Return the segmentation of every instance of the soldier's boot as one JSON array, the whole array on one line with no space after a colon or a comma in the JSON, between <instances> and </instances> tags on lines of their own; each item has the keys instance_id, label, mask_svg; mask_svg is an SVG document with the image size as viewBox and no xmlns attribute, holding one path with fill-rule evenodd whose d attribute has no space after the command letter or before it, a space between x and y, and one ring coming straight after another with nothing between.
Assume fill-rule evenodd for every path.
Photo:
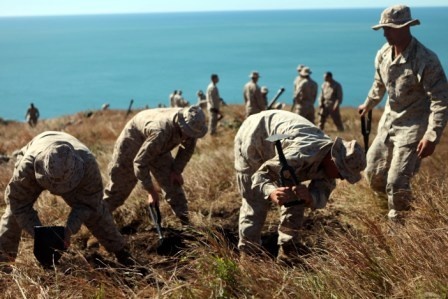
<instances>
[{"instance_id":1,"label":"soldier's boot","mask_svg":"<svg viewBox=\"0 0 448 299\"><path fill-rule=\"evenodd\" d=\"M128 267L135 266L136 264L136 263L130 252L126 249L123 249L114 253L118 262L123 265Z\"/></svg>"},{"instance_id":2,"label":"soldier's boot","mask_svg":"<svg viewBox=\"0 0 448 299\"><path fill-rule=\"evenodd\" d=\"M311 253L310 249L304 245L299 243L299 244L288 243L286 244L280 245L276 260L278 264L290 267L295 266L305 266L306 264L304 256Z\"/></svg>"}]
</instances>

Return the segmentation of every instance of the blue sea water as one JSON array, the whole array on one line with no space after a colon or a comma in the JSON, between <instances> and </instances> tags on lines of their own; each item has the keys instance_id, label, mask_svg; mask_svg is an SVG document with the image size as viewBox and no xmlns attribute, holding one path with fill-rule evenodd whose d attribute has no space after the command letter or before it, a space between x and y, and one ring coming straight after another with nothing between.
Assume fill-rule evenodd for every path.
<instances>
[{"instance_id":1,"label":"blue sea water","mask_svg":"<svg viewBox=\"0 0 448 299\"><path fill-rule=\"evenodd\" d=\"M34 102L45 119L92 109L99 109L103 103L109 103L111 109L127 109L130 99L134 99L134 107L156 107L159 103L168 104L168 95L175 89L181 89L186 99L195 104L197 89L206 90L212 72L220 75L219 91L222 97L227 103L242 103L242 88L252 70L258 70L261 75L258 85L266 85L270 90L270 99L281 86L287 90L278 101L291 103L293 82L298 63L310 66L314 80L320 85L324 71L332 71L335 77L344 87L344 106L358 106L364 99L372 83L374 55L385 41L381 30L373 31L370 27L378 22L382 9L307 10L187 13L41 17L0 18L0 118L21 121L30 102ZM412 15L423 23L412 28L412 34L438 55L444 67L448 71L448 7L438 8L412 8Z\"/></svg>"}]
</instances>

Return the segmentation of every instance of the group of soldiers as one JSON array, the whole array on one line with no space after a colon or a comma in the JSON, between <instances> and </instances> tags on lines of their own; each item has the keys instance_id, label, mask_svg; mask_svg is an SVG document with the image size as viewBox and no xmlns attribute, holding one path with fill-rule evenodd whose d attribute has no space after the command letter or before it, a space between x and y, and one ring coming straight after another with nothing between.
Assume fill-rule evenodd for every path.
<instances>
[{"instance_id":1,"label":"group of soldiers","mask_svg":"<svg viewBox=\"0 0 448 299\"><path fill-rule=\"evenodd\" d=\"M378 133L366 156L358 142L329 137L307 117L309 105L302 101L307 94L314 94L317 89L309 84L309 68L304 67L299 70L300 78L296 90L296 113L282 110L266 110L266 103L258 94L257 81L260 75L254 71L244 89L247 116L236 134L234 141L234 164L238 189L242 199L238 227L239 238L238 247L242 257L252 257L262 250L261 235L264 222L272 203L280 208L280 220L278 228L279 262L291 263L299 257L300 238L299 229L303 221L305 208L318 209L324 208L339 178L353 184L361 180L363 171L370 187L387 198L389 207L388 216L392 223L402 224L412 204L410 180L418 170L421 159L431 155L440 139L447 121L448 85L445 74L436 55L425 47L410 34L410 26L420 24L419 20L412 19L409 7L395 4L382 12L380 22L373 29L383 28L387 42L377 54L375 65L375 79L366 99L358 108L360 115L364 115L381 101L387 91L388 97L384 113L379 123ZM0 222L0 263L13 261L16 257L22 229L34 236L33 227L42 224L33 206L43 189L61 196L72 209L66 224L65 244L70 245L70 236L76 233L83 222L96 238L126 266L135 263L110 213L123 204L138 182L148 194L148 204L159 204L159 193L154 187L151 175L157 180L163 195L182 225L189 225L188 202L183 189L183 171L194 152L197 140L205 136L208 130L204 111L198 106L180 108L163 108L143 110L135 115L125 126L116 142L109 168L109 184L103 189L100 172L94 157L87 147L70 135L60 132L45 132L38 135L20 151L12 177L5 191L6 210ZM330 73L326 73L321 105L321 115L333 115L342 101L342 92ZM214 130L219 113L220 96L216 86L220 78L213 73L205 96L208 104L210 130ZM171 150L178 148L174 157ZM327 99L334 101L326 104Z\"/></svg>"}]
</instances>

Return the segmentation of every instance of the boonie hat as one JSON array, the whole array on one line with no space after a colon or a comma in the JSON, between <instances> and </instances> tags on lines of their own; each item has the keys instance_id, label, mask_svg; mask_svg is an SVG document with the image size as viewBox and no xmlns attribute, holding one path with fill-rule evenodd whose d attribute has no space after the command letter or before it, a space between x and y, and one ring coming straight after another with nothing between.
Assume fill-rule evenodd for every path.
<instances>
[{"instance_id":1,"label":"boonie hat","mask_svg":"<svg viewBox=\"0 0 448 299\"><path fill-rule=\"evenodd\" d=\"M342 178L346 179L349 183L353 184L357 182L361 179L361 171L363 171L366 166L366 161L364 152L361 146L354 140L350 141L346 141L338 137L337 137L331 149L331 156Z\"/></svg>"},{"instance_id":2,"label":"boonie hat","mask_svg":"<svg viewBox=\"0 0 448 299\"><path fill-rule=\"evenodd\" d=\"M306 65L300 64L297 66L297 71L299 71L300 72L305 66Z\"/></svg>"},{"instance_id":3,"label":"boonie hat","mask_svg":"<svg viewBox=\"0 0 448 299\"><path fill-rule=\"evenodd\" d=\"M410 26L419 25L420 21L417 19L412 19L411 14L410 7L403 5L395 5L386 9L382 12L380 20L378 25L372 26L372 29L377 30L384 27L399 28L404 27L408 25Z\"/></svg>"},{"instance_id":4,"label":"boonie hat","mask_svg":"<svg viewBox=\"0 0 448 299\"><path fill-rule=\"evenodd\" d=\"M269 90L268 89L266 86L262 86L261 89L261 93L268 93Z\"/></svg>"},{"instance_id":5,"label":"boonie hat","mask_svg":"<svg viewBox=\"0 0 448 299\"><path fill-rule=\"evenodd\" d=\"M311 74L312 73L309 67L303 67L300 71L300 75L305 76L307 76Z\"/></svg>"},{"instance_id":6,"label":"boonie hat","mask_svg":"<svg viewBox=\"0 0 448 299\"><path fill-rule=\"evenodd\" d=\"M178 113L178 123L183 133L189 137L194 138L200 138L204 136L207 132L207 127L206 122L205 115L201 108L197 106L188 107L181 109Z\"/></svg>"},{"instance_id":7,"label":"boonie hat","mask_svg":"<svg viewBox=\"0 0 448 299\"><path fill-rule=\"evenodd\" d=\"M259 73L257 71L253 71L249 76L250 78L259 77L260 77Z\"/></svg>"},{"instance_id":8,"label":"boonie hat","mask_svg":"<svg viewBox=\"0 0 448 299\"><path fill-rule=\"evenodd\" d=\"M50 145L41 152L36 155L34 165L36 179L41 186L55 194L62 194L71 191L79 184L83 177L84 173L84 163L82 159L75 151L72 145L67 142L57 142Z\"/></svg>"}]
</instances>

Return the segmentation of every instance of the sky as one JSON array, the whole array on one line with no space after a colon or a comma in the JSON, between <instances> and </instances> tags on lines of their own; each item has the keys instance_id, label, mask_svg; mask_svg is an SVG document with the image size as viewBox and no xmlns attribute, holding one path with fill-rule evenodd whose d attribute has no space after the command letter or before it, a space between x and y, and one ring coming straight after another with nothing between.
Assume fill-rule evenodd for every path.
<instances>
[{"instance_id":1,"label":"sky","mask_svg":"<svg viewBox=\"0 0 448 299\"><path fill-rule=\"evenodd\" d=\"M448 6L448 0L409 0L405 2L397 0L393 1L381 0L346 0L342 1L328 0L314 0L310 1L296 0L223 0L220 1L212 0L0 0L0 17L16 16L70 15L93 14L142 13L167 12L215 11L252 10L289 9L357 8L386 7L399 3L403 3L411 7L424 6Z\"/></svg>"}]
</instances>

